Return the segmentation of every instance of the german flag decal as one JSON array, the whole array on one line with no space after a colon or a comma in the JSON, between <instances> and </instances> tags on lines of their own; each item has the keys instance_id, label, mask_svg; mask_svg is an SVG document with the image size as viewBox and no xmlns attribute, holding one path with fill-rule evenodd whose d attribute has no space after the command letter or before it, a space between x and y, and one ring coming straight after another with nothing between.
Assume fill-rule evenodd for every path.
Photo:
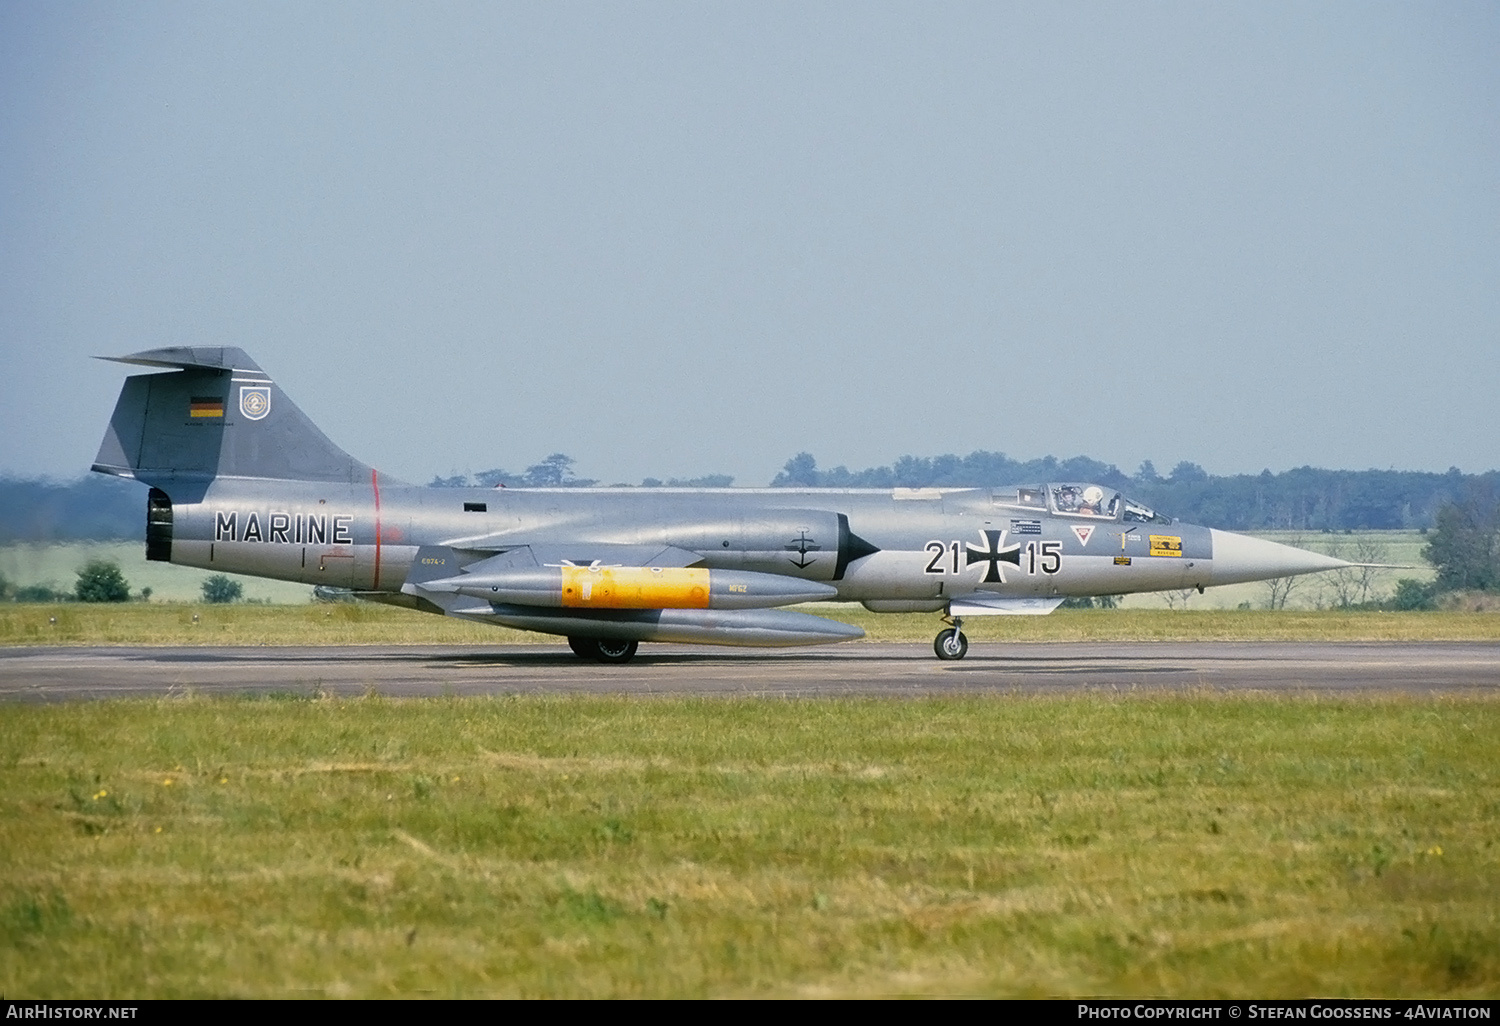
<instances>
[{"instance_id":1,"label":"german flag decal","mask_svg":"<svg viewBox=\"0 0 1500 1026\"><path fill-rule=\"evenodd\" d=\"M224 401L217 397L190 397L190 418L222 418L224 414Z\"/></svg>"}]
</instances>

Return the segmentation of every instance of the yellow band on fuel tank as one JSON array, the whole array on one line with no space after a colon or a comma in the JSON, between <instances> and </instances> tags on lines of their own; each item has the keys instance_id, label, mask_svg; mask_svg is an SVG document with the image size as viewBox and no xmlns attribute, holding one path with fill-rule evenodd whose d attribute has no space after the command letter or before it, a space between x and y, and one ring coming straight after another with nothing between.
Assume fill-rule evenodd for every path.
<instances>
[{"instance_id":1,"label":"yellow band on fuel tank","mask_svg":"<svg viewBox=\"0 0 1500 1026\"><path fill-rule=\"evenodd\" d=\"M562 567L562 606L568 607L632 609L708 609L710 597L709 569L625 567L604 568Z\"/></svg>"}]
</instances>

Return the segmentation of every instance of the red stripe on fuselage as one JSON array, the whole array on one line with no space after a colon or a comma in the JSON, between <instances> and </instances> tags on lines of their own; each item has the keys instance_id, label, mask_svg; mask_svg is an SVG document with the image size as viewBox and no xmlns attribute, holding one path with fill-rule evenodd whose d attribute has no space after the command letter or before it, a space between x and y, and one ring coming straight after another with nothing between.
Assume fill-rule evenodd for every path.
<instances>
[{"instance_id":1,"label":"red stripe on fuselage","mask_svg":"<svg viewBox=\"0 0 1500 1026\"><path fill-rule=\"evenodd\" d=\"M381 552L381 518L380 495L378 485L378 471L372 469L372 488L374 497L375 533L374 572L372 586L373 590L378 590L380 586Z\"/></svg>"}]
</instances>

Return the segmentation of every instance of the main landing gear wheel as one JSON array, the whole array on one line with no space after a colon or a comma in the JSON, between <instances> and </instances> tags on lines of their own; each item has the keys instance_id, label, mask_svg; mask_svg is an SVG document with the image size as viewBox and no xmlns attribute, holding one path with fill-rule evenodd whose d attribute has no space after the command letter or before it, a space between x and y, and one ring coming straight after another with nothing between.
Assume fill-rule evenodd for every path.
<instances>
[{"instance_id":1,"label":"main landing gear wheel","mask_svg":"<svg viewBox=\"0 0 1500 1026\"><path fill-rule=\"evenodd\" d=\"M638 648L638 641L632 640L626 641L601 639L594 642L597 652L596 658L603 663L609 663L620 664L628 662L635 656Z\"/></svg>"},{"instance_id":2,"label":"main landing gear wheel","mask_svg":"<svg viewBox=\"0 0 1500 1026\"><path fill-rule=\"evenodd\" d=\"M597 660L599 656L598 649L598 643L596 639L576 637L568 637L567 641L570 648L575 654L581 658L589 660Z\"/></svg>"},{"instance_id":3,"label":"main landing gear wheel","mask_svg":"<svg viewBox=\"0 0 1500 1026\"><path fill-rule=\"evenodd\" d=\"M960 630L953 628L942 630L936 637L934 643L934 650L937 657L941 660L960 660L966 655L968 648L968 642L966 637Z\"/></svg>"}]
</instances>

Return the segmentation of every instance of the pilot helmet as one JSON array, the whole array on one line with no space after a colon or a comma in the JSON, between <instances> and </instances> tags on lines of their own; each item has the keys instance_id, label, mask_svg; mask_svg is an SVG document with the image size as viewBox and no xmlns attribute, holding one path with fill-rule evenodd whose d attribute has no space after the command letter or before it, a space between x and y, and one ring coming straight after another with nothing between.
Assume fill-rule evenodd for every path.
<instances>
[{"instance_id":1,"label":"pilot helmet","mask_svg":"<svg viewBox=\"0 0 1500 1026\"><path fill-rule=\"evenodd\" d=\"M1102 502L1104 495L1103 489L1098 486L1089 486L1083 492L1083 500L1088 504L1093 505L1097 505Z\"/></svg>"}]
</instances>

